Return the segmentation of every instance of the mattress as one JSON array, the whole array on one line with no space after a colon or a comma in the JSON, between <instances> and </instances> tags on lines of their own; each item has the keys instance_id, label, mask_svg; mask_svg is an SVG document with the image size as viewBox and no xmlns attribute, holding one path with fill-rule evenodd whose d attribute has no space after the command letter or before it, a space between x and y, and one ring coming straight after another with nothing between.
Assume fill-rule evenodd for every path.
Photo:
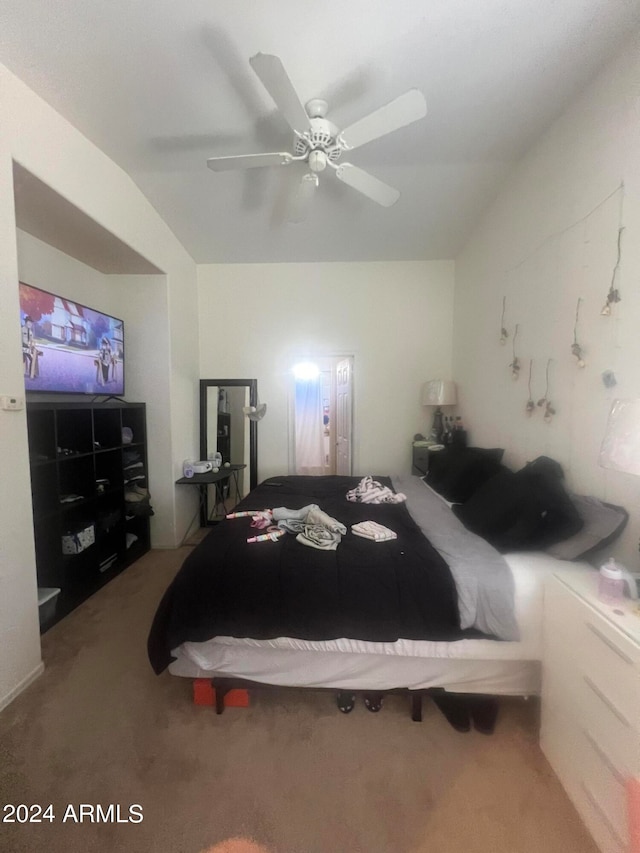
<instances>
[{"instance_id":1,"label":"mattress","mask_svg":"<svg viewBox=\"0 0 640 853\"><path fill-rule=\"evenodd\" d=\"M543 553L514 553L505 556L514 579L516 616L521 638L516 642L485 639L462 639L452 642L419 641L402 639L389 643L378 643L344 638L324 641L279 637L268 641L221 636L202 642L186 642L172 651L176 659L169 667L171 674L189 677L233 676L259 682L287 686L328 687L339 689L357 689L380 690L400 688L421 689L438 686L454 692L487 693L498 695L535 695L540 691L540 662L542 650L542 617L545 576L581 566L591 571L589 564L561 561Z\"/></svg>"}]
</instances>

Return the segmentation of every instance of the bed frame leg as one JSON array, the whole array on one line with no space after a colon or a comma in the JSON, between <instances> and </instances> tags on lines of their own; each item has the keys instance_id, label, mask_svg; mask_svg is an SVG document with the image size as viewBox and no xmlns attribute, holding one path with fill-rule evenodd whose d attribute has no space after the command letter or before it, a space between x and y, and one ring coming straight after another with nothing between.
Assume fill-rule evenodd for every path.
<instances>
[{"instance_id":1,"label":"bed frame leg","mask_svg":"<svg viewBox=\"0 0 640 853\"><path fill-rule=\"evenodd\" d=\"M225 708L225 696L229 688L222 686L214 677L211 681L215 699L215 704L216 714L218 715L222 714Z\"/></svg>"},{"instance_id":2,"label":"bed frame leg","mask_svg":"<svg viewBox=\"0 0 640 853\"><path fill-rule=\"evenodd\" d=\"M411 715L414 722L422 722L422 694L416 691L412 693L412 711Z\"/></svg>"},{"instance_id":3,"label":"bed frame leg","mask_svg":"<svg viewBox=\"0 0 640 853\"><path fill-rule=\"evenodd\" d=\"M215 699L215 703L216 714L221 715L226 707L243 708L249 708L249 695L248 690L244 687L233 686L239 682L228 679L212 678L210 688ZM212 702L208 704L214 704L213 700Z\"/></svg>"}]
</instances>

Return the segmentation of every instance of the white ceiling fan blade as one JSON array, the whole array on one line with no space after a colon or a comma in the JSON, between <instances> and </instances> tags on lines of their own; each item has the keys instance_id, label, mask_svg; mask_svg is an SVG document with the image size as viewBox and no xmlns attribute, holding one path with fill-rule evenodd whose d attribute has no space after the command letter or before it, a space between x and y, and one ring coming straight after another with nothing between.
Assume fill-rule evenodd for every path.
<instances>
[{"instance_id":1,"label":"white ceiling fan blade","mask_svg":"<svg viewBox=\"0 0 640 853\"><path fill-rule=\"evenodd\" d=\"M415 121L425 116L427 112L426 102L422 92L416 89L412 89L346 128L339 135L338 140L345 150L355 149L375 139L394 131Z\"/></svg>"},{"instance_id":2,"label":"white ceiling fan blade","mask_svg":"<svg viewBox=\"0 0 640 853\"><path fill-rule=\"evenodd\" d=\"M207 166L214 171L221 171L262 167L278 165L286 165L290 163L293 158L291 154L284 152L276 152L272 153L266 153L215 157L207 159Z\"/></svg>"},{"instance_id":3,"label":"white ceiling fan blade","mask_svg":"<svg viewBox=\"0 0 640 853\"><path fill-rule=\"evenodd\" d=\"M349 163L343 163L336 170L336 177L346 184L360 192L384 207L388 207L394 204L400 196L400 191L386 184L364 170Z\"/></svg>"},{"instance_id":4,"label":"white ceiling fan blade","mask_svg":"<svg viewBox=\"0 0 640 853\"><path fill-rule=\"evenodd\" d=\"M304 175L299 184L287 218L289 222L298 223L305 220L319 182L318 177L315 173L311 172Z\"/></svg>"},{"instance_id":5,"label":"white ceiling fan blade","mask_svg":"<svg viewBox=\"0 0 640 853\"><path fill-rule=\"evenodd\" d=\"M250 58L250 64L257 75L292 129L300 133L305 131L310 127L309 118L278 56L259 53Z\"/></svg>"}]
</instances>

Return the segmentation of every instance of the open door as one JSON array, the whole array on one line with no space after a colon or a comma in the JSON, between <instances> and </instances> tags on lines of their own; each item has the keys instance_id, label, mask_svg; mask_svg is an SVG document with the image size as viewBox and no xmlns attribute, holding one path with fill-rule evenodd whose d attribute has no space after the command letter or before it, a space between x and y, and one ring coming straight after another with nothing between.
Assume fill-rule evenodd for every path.
<instances>
[{"instance_id":1,"label":"open door","mask_svg":"<svg viewBox=\"0 0 640 853\"><path fill-rule=\"evenodd\" d=\"M289 400L289 473L310 475L351 474L352 464L353 420L352 412L353 400L353 356L320 356L311 361L300 362L293 366Z\"/></svg>"}]
</instances>

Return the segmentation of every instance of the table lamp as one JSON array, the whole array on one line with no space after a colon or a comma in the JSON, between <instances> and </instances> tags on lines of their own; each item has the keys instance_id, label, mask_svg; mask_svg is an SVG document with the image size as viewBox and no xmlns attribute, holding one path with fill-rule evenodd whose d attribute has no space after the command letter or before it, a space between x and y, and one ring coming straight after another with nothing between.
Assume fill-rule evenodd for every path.
<instances>
[{"instance_id":1,"label":"table lamp","mask_svg":"<svg viewBox=\"0 0 640 853\"><path fill-rule=\"evenodd\" d=\"M431 433L440 444L442 440L444 432L442 406L448 406L455 405L457 401L455 382L449 380L445 380L438 379L428 381L423 385L422 396L422 406L437 406L436 410L434 414Z\"/></svg>"}]
</instances>

